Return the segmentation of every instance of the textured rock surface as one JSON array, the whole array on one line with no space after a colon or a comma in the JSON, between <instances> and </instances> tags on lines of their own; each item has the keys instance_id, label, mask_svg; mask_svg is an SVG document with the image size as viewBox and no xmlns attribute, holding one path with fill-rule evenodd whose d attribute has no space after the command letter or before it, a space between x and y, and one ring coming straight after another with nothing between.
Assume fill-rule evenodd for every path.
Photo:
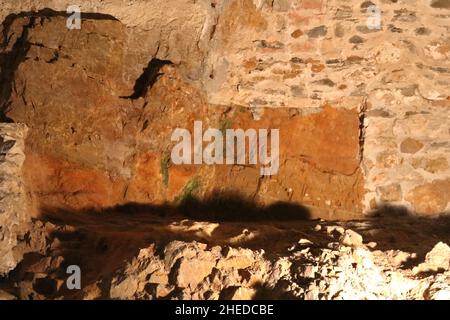
<instances>
[{"instance_id":1,"label":"textured rock surface","mask_svg":"<svg viewBox=\"0 0 450 320\"><path fill-rule=\"evenodd\" d=\"M36 299L250 299L258 298L319 299L449 299L449 274L450 250L447 244L450 240L448 216L438 220L422 217L395 217L391 215L363 220L345 221L304 221L234 222L212 223L178 219L145 212L124 213L112 211L101 215L57 212L51 221L35 227L44 230L46 242L43 250L27 255L10 276L0 282L5 298ZM67 265L79 265L82 271L82 290L67 290Z\"/></svg>"},{"instance_id":2,"label":"textured rock surface","mask_svg":"<svg viewBox=\"0 0 450 320\"><path fill-rule=\"evenodd\" d=\"M0 187L1 197L0 226L0 275L6 273L15 267L22 257L15 250L21 237L23 239L27 230L27 225L30 221L30 217L27 213L28 209L26 205L24 187L21 171L23 162L25 158L23 153L24 145L24 140L26 136L27 130L24 125L10 125L2 124L0 127L0 143L1 155L0 171L1 180Z\"/></svg>"},{"instance_id":3,"label":"textured rock surface","mask_svg":"<svg viewBox=\"0 0 450 320\"><path fill-rule=\"evenodd\" d=\"M450 298L449 249L445 243L438 243L426 256L425 262L411 270L404 267L412 255L402 251L396 251L395 256L407 257L399 263L391 259L391 251L385 251L369 249L361 242L356 246L331 242L324 246L304 239L292 245L286 253L269 258L263 250L254 250L224 246L214 246L208 248L206 244L195 242L172 241L164 249L153 246L143 249L124 266L116 270L107 293L107 298L118 299L203 299L248 300L256 298L321 300L385 299L446 299ZM20 282L19 297L41 299L70 294L57 284L63 282L54 271L56 258L49 257L36 260L26 268L26 273L32 282ZM83 287L81 294L86 299L105 298L104 286L98 281L93 285ZM43 285L44 280L47 285L53 283L54 289L45 291ZM362 240L360 235L350 230L345 230L345 234L350 234ZM13 299L17 297L5 292L5 298ZM47 278L35 278L39 274L48 274ZM163 252L162 256L157 252Z\"/></svg>"},{"instance_id":4,"label":"textured rock surface","mask_svg":"<svg viewBox=\"0 0 450 320\"><path fill-rule=\"evenodd\" d=\"M448 12L445 2L412 4L408 2L382 3L381 29L368 29L364 3L336 1L178 1L174 6L170 1L108 2L79 1L79 5L85 14L81 30L65 29L67 1L4 2L0 14L6 18L2 80L16 85L4 88L2 106L8 105L7 116L30 127L29 150L32 171L42 166L41 176L31 178L30 184L38 204L67 205L73 207L112 205L130 200L155 202L175 199L195 176L202 176L203 193L214 190L213 178L218 177L237 182L234 188L265 203L277 200L297 201L329 210L328 217L337 209L358 212L390 203L404 205L421 213L439 213L449 209L449 202L439 197L437 205L426 206L411 195L416 187L434 186L433 181L450 177L448 139L449 102L448 95ZM280 128L287 147L279 177L259 181L255 168L214 168L172 167L162 170L168 148L167 133L176 126L190 127L191 121L200 119L213 125L236 125L240 121L227 109L230 105L233 110L248 108L255 120L241 125L254 127L263 124ZM164 60L174 63L158 80L156 74ZM46 8L56 11L43 11L40 18L30 12ZM282 113L295 117L286 123ZM386 197L387 187L395 192ZM169 178L161 177L161 172L168 172ZM48 184L43 181L56 175ZM266 121L257 121L263 115Z\"/></svg>"},{"instance_id":5,"label":"textured rock surface","mask_svg":"<svg viewBox=\"0 0 450 320\"><path fill-rule=\"evenodd\" d=\"M381 28L368 28L368 1L320 0L202 0L78 1L83 18L81 31L66 29L66 8L74 3L61 0L16 1L0 0L1 37L0 56L0 121L12 123L0 125L0 275L9 272L29 252L15 271L16 280L8 283L0 298L47 298L72 296L64 288L63 266L72 262L89 265L87 285L77 298L254 298L269 288L271 297L291 297L309 299L399 298L448 299L448 240L441 242L428 254L391 246L376 251L379 233L387 243L406 232L411 245L448 238L448 228L436 236L435 230L447 224L432 226L430 220L402 221L409 225L391 227L371 221L363 228L374 241L366 244L352 226L320 225L316 228L334 239L317 244L315 239L297 242L289 253L278 254L274 247L266 257L261 250L261 243L298 233L285 233L257 223L262 219L305 218L350 219L374 209L379 215L385 206L401 206L423 216L450 215L450 36L450 1L373 1L381 10ZM192 129L195 120L222 131L231 128L280 128L280 169L276 176L260 178L258 166L177 166L170 162L170 136L175 128ZM134 212L161 215L180 212L193 219L204 218L215 223L189 221L167 224L145 216L124 221L122 213ZM228 220L237 222L250 221L259 228L248 225L235 234L216 221ZM48 223L56 214L56 223L71 222L78 227ZM252 249L229 248L244 243L253 244ZM112 214L104 221L98 221L97 213ZM425 261L421 264L410 265L420 255ZM112 284L104 280L115 274Z\"/></svg>"},{"instance_id":6,"label":"textured rock surface","mask_svg":"<svg viewBox=\"0 0 450 320\"><path fill-rule=\"evenodd\" d=\"M42 249L42 231L39 227L39 223L35 224L31 221L31 206L26 195L25 186L22 170L25 158L24 151L24 141L27 135L27 129L25 125L19 124L3 124L0 124L0 276L4 275L14 268L21 261L24 254L30 251L38 250Z\"/></svg>"},{"instance_id":7,"label":"textured rock surface","mask_svg":"<svg viewBox=\"0 0 450 320\"><path fill-rule=\"evenodd\" d=\"M265 203L280 201L293 201L332 210L339 209L357 212L361 211L362 187L363 180L359 169L359 116L356 105L351 109L341 109L326 105L320 113L302 114L301 110L293 113L288 108L259 110L259 120L255 120L251 110L240 106L229 108L210 105L202 92L186 80L175 67L167 66L160 69L165 74L137 100L124 98L133 95L133 83L123 80L123 70L128 69L128 62L120 54L124 49L124 28L121 23L104 17L100 20L88 20L77 34L64 28L65 17L20 17L13 20L9 30L10 34L22 34L26 50L15 74L15 89L9 98L10 104L5 115L17 122L24 122L31 128L27 143L26 178L37 206L64 206L74 208L110 206L131 201L146 203L157 203L178 198L192 179L199 179L198 195L219 191L240 192L246 197ZM200 120L216 128L262 128L281 127L279 176L269 179L260 179L258 168L244 167L170 166L166 163L167 177L162 177L162 166L171 148L170 135L177 126L192 129L194 120ZM57 39L53 37L55 30L62 34ZM8 41L14 53L14 39Z\"/></svg>"},{"instance_id":8,"label":"textured rock surface","mask_svg":"<svg viewBox=\"0 0 450 320\"><path fill-rule=\"evenodd\" d=\"M276 298L291 298L311 300L396 299L431 299L436 298L445 299L450 296L449 285L450 277L448 264L450 257L447 245L440 243L427 255L426 262L418 267L425 271L424 264L435 266L426 270L439 271L434 275L423 278L414 278L409 270L403 270L388 264L386 253L378 250L371 252L360 242L357 248L329 242L328 248L322 248L304 239L290 248L290 254L270 261L265 259L263 252L240 249L214 247L207 251L196 243L170 243L171 250L165 249L165 254L184 246L190 246L196 255L195 264L210 265L210 256L216 257L209 272L199 273L191 269L186 276L195 277L195 286L187 287L178 277L171 280L168 275L173 272L181 272L182 264L175 264L164 269L154 253L145 249L141 250L138 256L113 281L111 289L119 294L114 298L125 299L185 298L198 299L229 299ZM138 285L127 290L116 290L122 283L120 279L133 279ZM166 277L158 277L161 281L147 281L155 273L167 273ZM345 230L355 237L363 238L352 230ZM169 291L158 290L159 287L165 288L170 287ZM433 293L429 295L428 288L433 288ZM241 264L242 259L249 263Z\"/></svg>"}]
</instances>

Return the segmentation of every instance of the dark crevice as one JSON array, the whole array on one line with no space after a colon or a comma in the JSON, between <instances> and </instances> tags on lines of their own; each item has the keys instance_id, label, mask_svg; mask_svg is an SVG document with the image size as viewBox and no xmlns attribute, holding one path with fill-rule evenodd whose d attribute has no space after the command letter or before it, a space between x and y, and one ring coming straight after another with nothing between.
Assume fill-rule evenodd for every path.
<instances>
[{"instance_id":1,"label":"dark crevice","mask_svg":"<svg viewBox=\"0 0 450 320\"><path fill-rule=\"evenodd\" d=\"M165 65L170 65L173 63L168 60L162 60L154 58L149 63L141 75L136 81L133 90L133 94L129 96L122 96L119 98L130 99L137 99L141 97L144 97L148 90L155 84L158 79L164 73L160 73L160 69Z\"/></svg>"},{"instance_id":2,"label":"dark crevice","mask_svg":"<svg viewBox=\"0 0 450 320\"><path fill-rule=\"evenodd\" d=\"M59 53L56 49L53 54L53 57L47 61L45 62L51 64L57 61L58 61L59 57Z\"/></svg>"},{"instance_id":3,"label":"dark crevice","mask_svg":"<svg viewBox=\"0 0 450 320\"><path fill-rule=\"evenodd\" d=\"M360 167L363 162L364 155L365 135L365 121L367 109L367 97L365 97L363 102L361 108L359 115L359 145Z\"/></svg>"},{"instance_id":4,"label":"dark crevice","mask_svg":"<svg viewBox=\"0 0 450 320\"><path fill-rule=\"evenodd\" d=\"M12 14L8 16L5 20L10 19L11 22L18 18L28 17L33 18L43 18L40 23L42 25L46 18L48 20L53 17L68 17L72 14L65 11L56 11L49 8L45 8L38 11L27 11L21 12L17 14ZM112 15L107 14L88 12L81 12L81 20L107 20L120 21ZM10 30L6 30L7 32Z\"/></svg>"}]
</instances>

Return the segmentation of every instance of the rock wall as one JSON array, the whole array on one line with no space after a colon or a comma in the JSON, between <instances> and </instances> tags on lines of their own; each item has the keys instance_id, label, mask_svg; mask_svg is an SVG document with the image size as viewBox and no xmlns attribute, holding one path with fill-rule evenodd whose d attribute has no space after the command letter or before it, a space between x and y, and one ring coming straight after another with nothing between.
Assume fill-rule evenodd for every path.
<instances>
[{"instance_id":1,"label":"rock wall","mask_svg":"<svg viewBox=\"0 0 450 320\"><path fill-rule=\"evenodd\" d=\"M246 249L215 246L208 250L206 244L194 242L188 243L177 241L171 242L162 251L163 258L158 257L155 246L143 249L112 279L110 294L111 298L129 300L137 299L226 300L281 299L322 300L375 300L379 299L400 300L447 300L450 294L448 264L445 258L450 254L450 247L440 241L427 255L426 261L407 273L397 265L401 255L408 253L384 252L379 250L372 252L362 244L362 236L349 229L344 231L340 243L334 242L324 249L306 239L301 239L297 245L292 246L290 256L281 256L275 261L265 260L263 252ZM423 274L439 268L442 273L432 276L412 279L411 275ZM351 237L354 242L348 242Z\"/></svg>"},{"instance_id":2,"label":"rock wall","mask_svg":"<svg viewBox=\"0 0 450 320\"><path fill-rule=\"evenodd\" d=\"M387 203L402 205L424 214L448 211L450 207L449 135L450 105L449 99L450 14L448 1L297 1L274 1L239 1L225 2L209 58L213 76L216 69L222 76L205 83L210 100L219 103L227 100L254 108L269 106L274 108L285 107L299 109L303 112L320 112L325 102L337 108L355 108L360 114L362 123L361 146L363 151L361 165L365 176L364 209L374 209ZM366 9L371 5L377 5L380 10L381 29L370 29L367 25L370 15Z\"/></svg>"},{"instance_id":3,"label":"rock wall","mask_svg":"<svg viewBox=\"0 0 450 320\"><path fill-rule=\"evenodd\" d=\"M30 129L26 149L25 178L36 208L47 206L78 209L88 207L103 207L132 202L158 204L188 197L188 193L201 197L219 193L227 197L231 194L263 204L269 204L280 201L292 201L323 209L312 215L346 216L340 212L357 212L361 211L362 185L363 181L359 167L360 151L359 138L360 128L359 113L355 110L324 105L322 111L312 113L290 108L260 108L258 112L240 105L220 105L209 103L200 82L190 81L186 78L185 69L166 60L152 58L146 67L146 71L133 83L124 76L131 62L122 56L126 41L126 30L123 24L111 17L103 15L88 17L83 23L83 28L77 32L65 28L66 18L57 12L42 12L34 15L11 16L5 28L7 32L4 67L16 64L17 68L10 73L15 86L4 93L5 116L15 122L26 123ZM173 165L167 158L174 144L169 137L176 128L193 128L194 120L200 120L210 127L225 130L229 128L280 128L280 173L270 178L261 177L258 166L241 166Z\"/></svg>"},{"instance_id":4,"label":"rock wall","mask_svg":"<svg viewBox=\"0 0 450 320\"><path fill-rule=\"evenodd\" d=\"M26 242L26 234L28 231L31 220L22 177L22 166L25 158L24 151L24 140L26 136L27 130L26 126L13 124L0 124L0 231L0 276L13 269L22 258L22 251L18 248Z\"/></svg>"},{"instance_id":5,"label":"rock wall","mask_svg":"<svg viewBox=\"0 0 450 320\"><path fill-rule=\"evenodd\" d=\"M81 30L68 30L65 26L68 1L42 1L0 1L4 35L2 61L2 107L7 117L30 127L27 149L26 177L33 197L39 204L75 207L108 206L125 202L158 203L174 200L193 190L204 195L218 191L237 190L257 202L293 201L320 208L320 216L339 218L341 211L358 213L379 207L387 203L402 205L426 215L450 210L449 124L450 14L448 1L345 1L341 0L119 1L77 1L85 15ZM167 160L171 131L177 127L191 128L194 120L201 120L213 127L280 128L281 165L279 176L261 179L255 167L173 166ZM381 11L381 29L369 29L367 8L375 3ZM37 15L30 12L51 8Z\"/></svg>"}]
</instances>

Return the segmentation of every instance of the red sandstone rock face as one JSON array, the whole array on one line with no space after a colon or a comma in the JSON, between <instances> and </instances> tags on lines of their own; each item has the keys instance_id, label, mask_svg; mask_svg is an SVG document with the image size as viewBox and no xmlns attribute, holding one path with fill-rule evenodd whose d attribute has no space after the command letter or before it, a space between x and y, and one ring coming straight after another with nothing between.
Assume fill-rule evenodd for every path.
<instances>
[{"instance_id":1,"label":"red sandstone rock face","mask_svg":"<svg viewBox=\"0 0 450 320\"><path fill-rule=\"evenodd\" d=\"M11 93L7 116L15 121L25 123L31 128L27 140L25 174L32 199L37 206L67 207L71 208L102 207L131 202L155 204L178 201L188 192L200 197L226 192L239 193L245 198L266 204L282 201L291 201L326 209L340 209L359 212L362 194L362 179L359 167L359 113L355 110L338 109L328 105L309 115L304 115L289 109L260 109L260 119L256 120L250 109L210 105L201 90L186 80L174 65L162 67L159 75L146 74L134 85L124 80L123 75L127 66L121 55L124 43L124 30L120 22L112 20L89 20L85 22L86 27L74 33L64 30L65 19L58 17L46 19L17 18L10 28L18 35L25 26L24 43L28 47L14 76L15 86ZM259 174L259 166L191 165L176 166L167 159L174 144L170 139L174 128L186 128L191 131L195 120L202 120L204 128L280 129L280 169L278 175L262 178ZM245 22L263 27L264 22L257 19ZM139 82L154 82L149 86L138 87ZM56 38L50 36L56 32L60 35Z\"/></svg>"},{"instance_id":2,"label":"red sandstone rock face","mask_svg":"<svg viewBox=\"0 0 450 320\"><path fill-rule=\"evenodd\" d=\"M325 208L339 208L349 210L359 211L362 191L361 185L362 180L359 168L359 124L358 113L354 110L339 110L326 105L321 112L304 116L297 114L288 109L264 109L264 113L258 121L253 120L249 112L238 112L230 118L234 128L280 128L280 169L278 175L269 178L254 182L252 195L256 195L261 201L268 203L279 200L284 201L294 201ZM229 186L232 187L232 182L235 178L232 173ZM249 176L255 176L255 172Z\"/></svg>"},{"instance_id":3,"label":"red sandstone rock face","mask_svg":"<svg viewBox=\"0 0 450 320\"><path fill-rule=\"evenodd\" d=\"M62 17L18 17L12 21L9 32L16 37L22 37L21 43L15 41L14 36L9 42L13 56L20 60L13 79L14 87L9 98L10 104L6 112L7 117L15 121L27 124L30 129L26 142L26 176L31 193L38 202L44 204L77 206L87 206L110 205L119 201L122 197L124 186L121 169L123 163L130 152L129 145L130 138L123 121L133 110L131 101L119 98L133 93L132 83L123 80L123 48L124 28L119 22L112 20L89 20L84 22L83 31L69 32L65 26L66 19Z\"/></svg>"},{"instance_id":4,"label":"red sandstone rock face","mask_svg":"<svg viewBox=\"0 0 450 320\"><path fill-rule=\"evenodd\" d=\"M85 207L103 207L118 204L123 201L123 196L126 185L124 179L120 177L115 177L107 171L95 167L91 167L57 158L34 153L28 150L24 167L24 178L28 187L32 202L37 211L33 212L35 216L39 215L39 207L67 207L77 209Z\"/></svg>"}]
</instances>

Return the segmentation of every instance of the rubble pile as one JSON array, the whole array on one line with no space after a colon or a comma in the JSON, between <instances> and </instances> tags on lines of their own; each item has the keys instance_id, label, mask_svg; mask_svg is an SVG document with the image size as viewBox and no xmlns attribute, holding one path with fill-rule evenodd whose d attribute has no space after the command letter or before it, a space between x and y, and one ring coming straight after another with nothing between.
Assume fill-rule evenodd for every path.
<instances>
[{"instance_id":1,"label":"rubble pile","mask_svg":"<svg viewBox=\"0 0 450 320\"><path fill-rule=\"evenodd\" d=\"M450 299L450 247L442 242L438 243L427 255L425 261L412 269L402 268L405 262L416 255L400 251L399 252L374 250L368 246L377 247L374 243L365 245L361 235L349 229L345 230L341 227L332 228L328 227L328 231L337 232L336 242L331 242L324 248L306 239L301 239L288 250L289 254L269 259L263 250L255 251L248 249L215 246L208 248L205 243L172 241L161 252L153 246L142 250L124 269L119 271L112 281L110 294L112 299L253 299L257 298L314 299Z\"/></svg>"}]
</instances>

